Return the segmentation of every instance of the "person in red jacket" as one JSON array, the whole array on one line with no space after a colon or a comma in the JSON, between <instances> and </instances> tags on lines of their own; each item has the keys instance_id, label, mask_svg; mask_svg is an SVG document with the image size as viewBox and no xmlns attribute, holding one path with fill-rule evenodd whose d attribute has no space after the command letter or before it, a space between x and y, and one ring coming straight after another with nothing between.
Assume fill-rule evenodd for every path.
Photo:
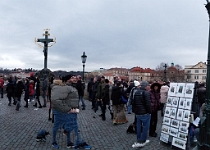
<instances>
[{"instance_id":1,"label":"person in red jacket","mask_svg":"<svg viewBox=\"0 0 210 150\"><path fill-rule=\"evenodd\" d=\"M0 76L0 90L1 98L3 98L3 93L4 85L4 81L3 76Z\"/></svg>"},{"instance_id":2,"label":"person in red jacket","mask_svg":"<svg viewBox=\"0 0 210 150\"><path fill-rule=\"evenodd\" d=\"M35 93L34 88L34 82L35 81L31 80L29 82L29 96L30 102L32 100L34 96L34 91Z\"/></svg>"}]
</instances>

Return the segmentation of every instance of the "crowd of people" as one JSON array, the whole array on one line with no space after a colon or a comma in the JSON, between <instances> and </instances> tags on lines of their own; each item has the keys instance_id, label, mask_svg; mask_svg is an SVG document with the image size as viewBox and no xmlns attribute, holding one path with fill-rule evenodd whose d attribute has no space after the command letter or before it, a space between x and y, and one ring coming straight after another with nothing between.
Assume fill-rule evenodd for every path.
<instances>
[{"instance_id":1,"label":"crowd of people","mask_svg":"<svg viewBox=\"0 0 210 150\"><path fill-rule=\"evenodd\" d=\"M29 107L29 103L33 102L34 100L34 105L32 106L36 107L38 106L39 108L46 107L46 95L47 91L41 90L40 91L40 87L42 87L42 89L46 89L48 85L47 85L45 81L41 82L43 83L41 86L40 81L40 80L38 75L34 76L33 72L32 74L31 72L30 77L23 78L20 76L10 76L7 80L5 84L6 84L6 90L8 101L8 106L15 105L16 105L16 109L18 112L21 106L21 97L24 97L25 104L24 107L27 108ZM41 105L40 98L41 92L44 102L43 100L43 105ZM4 83L2 86L2 89L4 89ZM39 106L37 104L38 102ZM2 97L3 99L3 96Z\"/></svg>"},{"instance_id":2,"label":"crowd of people","mask_svg":"<svg viewBox=\"0 0 210 150\"><path fill-rule=\"evenodd\" d=\"M77 140L77 143L73 143L70 138L70 133L73 131L79 138L78 134L79 128L77 120L77 115L80 109L79 104L81 101L81 110L86 110L86 105L84 99L84 93L86 89L88 93L88 98L92 105L93 112L95 112L94 118L96 118L96 112L101 111L100 117L104 121L107 119L106 112L108 110L114 126L127 123L126 112L128 114L134 113L135 115L133 124L136 126L136 131L137 141L131 146L134 148L144 147L149 142L148 135L152 137L158 137L156 130L158 119L158 111L161 111L161 117L164 113L164 109L168 94L169 87L169 83L161 82L157 82L149 83L145 80L140 82L136 80L128 82L116 77L113 84L103 76L98 76L91 78L85 90L85 85L80 75L76 76L67 76L61 79L54 79L54 77L49 78L45 75L41 85L41 83L38 75L31 74L31 75L23 80L20 76L16 77L9 77L8 80L6 89L8 100L8 106L11 106L12 100L18 112L20 108L21 98L24 92L25 107L29 108L29 102L35 101L33 106L39 108L46 107L48 98L50 102L49 115L49 120L53 119L53 139L52 146L59 149L56 139L57 130L62 128L67 136L67 148L78 146L82 147L91 148L87 143L79 143L80 139ZM0 89L2 92L4 82L0 76ZM122 97L128 100L126 104L122 102ZM201 99L199 107L203 104L205 100ZM41 94L43 98L41 102L40 99ZM199 96L202 97L204 93ZM201 90L203 92L202 87Z\"/></svg>"}]
</instances>

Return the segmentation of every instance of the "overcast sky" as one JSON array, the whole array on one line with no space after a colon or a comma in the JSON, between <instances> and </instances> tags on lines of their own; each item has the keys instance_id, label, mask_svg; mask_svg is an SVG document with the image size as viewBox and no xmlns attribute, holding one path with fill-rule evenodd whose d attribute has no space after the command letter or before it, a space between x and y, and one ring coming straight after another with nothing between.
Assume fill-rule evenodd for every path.
<instances>
[{"instance_id":1,"label":"overcast sky","mask_svg":"<svg viewBox=\"0 0 210 150\"><path fill-rule=\"evenodd\" d=\"M44 66L44 60L43 49L33 42L35 38L43 38L44 29L49 28L50 38L56 37L56 42L53 46L48 48L48 68L52 70L82 71L82 67L81 54L85 51L87 58L85 66L86 71L98 70L100 68L108 69L114 67L130 68L136 66L154 69L162 62L170 64L172 62L180 65L184 68L185 65L194 65L201 61L206 63L208 47L209 19L205 6L207 0L113 0L17 0L0 0L0 67L9 69L18 68L27 68L42 69Z\"/></svg>"}]
</instances>

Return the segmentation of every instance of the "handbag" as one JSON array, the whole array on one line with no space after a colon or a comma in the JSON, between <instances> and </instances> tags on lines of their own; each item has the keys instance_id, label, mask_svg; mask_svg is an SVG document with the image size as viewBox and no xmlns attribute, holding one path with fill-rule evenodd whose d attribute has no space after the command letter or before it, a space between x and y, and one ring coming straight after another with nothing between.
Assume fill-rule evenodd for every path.
<instances>
[{"instance_id":1,"label":"handbag","mask_svg":"<svg viewBox=\"0 0 210 150\"><path fill-rule=\"evenodd\" d=\"M121 96L120 100L121 98L121 103L124 104L125 104L129 101L125 98L123 97L125 96Z\"/></svg>"}]
</instances>

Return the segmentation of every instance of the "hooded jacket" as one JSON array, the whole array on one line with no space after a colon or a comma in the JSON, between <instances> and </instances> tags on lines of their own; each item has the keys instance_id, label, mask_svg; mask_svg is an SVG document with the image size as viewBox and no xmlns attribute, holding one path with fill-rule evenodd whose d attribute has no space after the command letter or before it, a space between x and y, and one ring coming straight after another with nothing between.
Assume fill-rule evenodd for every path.
<instances>
[{"instance_id":1,"label":"hooded jacket","mask_svg":"<svg viewBox=\"0 0 210 150\"><path fill-rule=\"evenodd\" d=\"M63 84L61 80L54 80L52 86L51 84L52 91L51 95L52 109L65 113L69 112L72 108L78 108L79 106L79 102L78 93L76 88L72 86L70 86Z\"/></svg>"}]
</instances>

